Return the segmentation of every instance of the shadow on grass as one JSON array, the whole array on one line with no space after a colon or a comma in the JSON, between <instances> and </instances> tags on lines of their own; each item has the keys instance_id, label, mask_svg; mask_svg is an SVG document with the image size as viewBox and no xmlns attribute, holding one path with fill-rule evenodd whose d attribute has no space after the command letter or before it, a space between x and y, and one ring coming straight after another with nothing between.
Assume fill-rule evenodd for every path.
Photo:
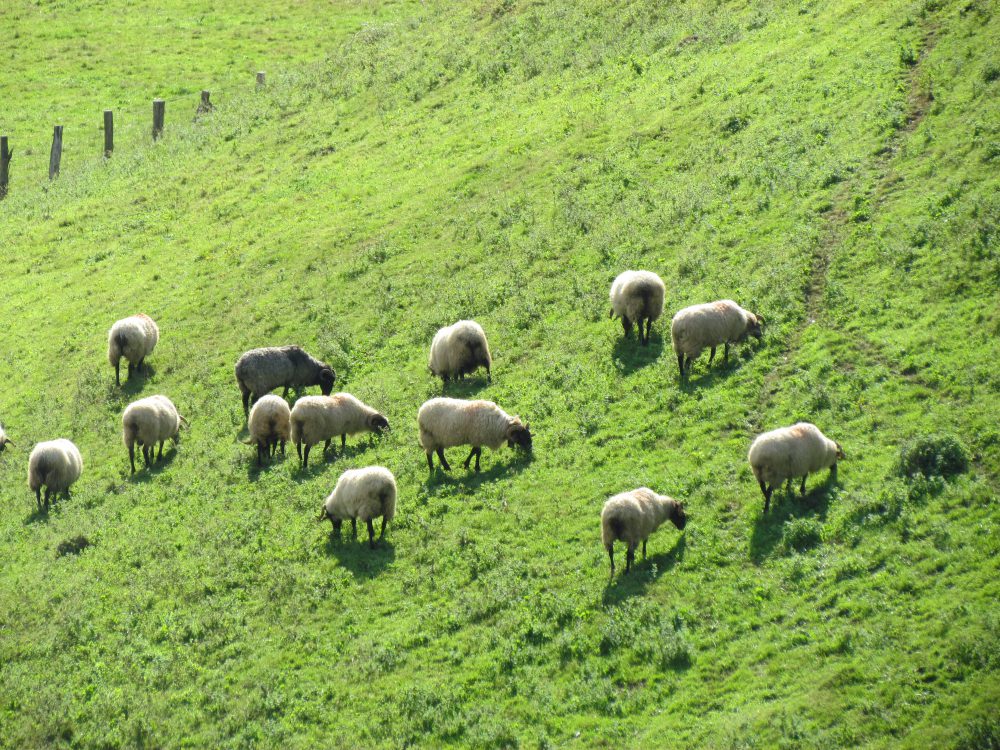
<instances>
[{"instance_id":1,"label":"shadow on grass","mask_svg":"<svg viewBox=\"0 0 1000 750\"><path fill-rule=\"evenodd\" d=\"M686 548L686 535L681 534L672 548L667 552L647 556L645 560L638 559L628 574L624 573L625 547L616 543L616 558L621 557L616 562L616 573L614 578L609 580L603 595L603 603L607 605L618 604L633 596L643 594L647 586L683 560ZM647 549L656 539L655 534L647 544ZM637 552L637 559L641 554L641 544Z\"/></svg>"},{"instance_id":2,"label":"shadow on grass","mask_svg":"<svg viewBox=\"0 0 1000 750\"><path fill-rule=\"evenodd\" d=\"M131 377L127 378L123 383L121 387L121 393L130 397L138 396L142 391L147 381L156 374L156 369L147 363L144 363L141 370L134 371Z\"/></svg>"},{"instance_id":3,"label":"shadow on grass","mask_svg":"<svg viewBox=\"0 0 1000 750\"><path fill-rule=\"evenodd\" d=\"M464 458L457 463L451 462L451 472L443 471L435 455L435 467L433 472L429 472L426 485L429 489L444 486L453 487L457 486L474 490L487 483L495 481L505 476L513 476L525 470L534 459L533 454L518 451L507 461L497 460L486 468L477 473L474 469L475 458L471 461L468 470L463 467ZM486 450L480 460L482 466L486 461Z\"/></svg>"},{"instance_id":4,"label":"shadow on grass","mask_svg":"<svg viewBox=\"0 0 1000 750\"><path fill-rule=\"evenodd\" d=\"M24 518L23 523L26 526L38 523L47 523L49 519L49 514L44 510L38 508L33 497L32 498L32 504L33 502L32 512ZM50 503L50 510L53 507Z\"/></svg>"},{"instance_id":5,"label":"shadow on grass","mask_svg":"<svg viewBox=\"0 0 1000 750\"><path fill-rule=\"evenodd\" d=\"M649 345L644 346L640 344L635 333L628 337L620 336L615 343L612 355L615 368L625 376L653 363L659 359L664 347L664 341L658 332L654 331L650 335Z\"/></svg>"},{"instance_id":6,"label":"shadow on grass","mask_svg":"<svg viewBox=\"0 0 1000 750\"><path fill-rule=\"evenodd\" d=\"M826 518L830 500L830 492L837 484L836 479L828 473L822 483L813 485L810 489L807 481L807 492L804 498L798 495L798 481L793 481L792 491L786 491L785 486L776 488L771 498L770 508L767 514L762 514L755 523L750 542L750 555L753 562L757 565L773 553L782 542L785 524L788 520L815 516L819 521ZM757 498L763 509L763 494L758 494Z\"/></svg>"},{"instance_id":7,"label":"shadow on grass","mask_svg":"<svg viewBox=\"0 0 1000 750\"><path fill-rule=\"evenodd\" d=\"M441 396L446 396L456 398L469 398L475 396L478 392L492 384L487 379L485 373L481 375L476 374L468 377L462 377L457 380L453 380L447 383L442 382L441 387Z\"/></svg>"},{"instance_id":8,"label":"shadow on grass","mask_svg":"<svg viewBox=\"0 0 1000 750\"><path fill-rule=\"evenodd\" d=\"M372 448L377 440L376 436L371 435L368 440L361 439L353 443L349 442L345 448L341 449L339 445L339 436L335 439L328 451L324 451L322 443L313 446L309 455L309 464L304 470L301 466L295 446L290 442L286 448L287 454L287 460L295 462L292 477L295 482L302 483L333 466L343 459L350 459L363 454Z\"/></svg>"},{"instance_id":9,"label":"shadow on grass","mask_svg":"<svg viewBox=\"0 0 1000 750\"><path fill-rule=\"evenodd\" d=\"M289 456L287 444L284 456L279 449L274 455L269 457L262 465L258 465L257 460L257 451L256 446L246 446L248 454L248 461L246 467L246 473L249 481L254 482L258 480L262 474L283 465L288 460L293 460L297 461L297 456L294 455L294 450Z\"/></svg>"},{"instance_id":10,"label":"shadow on grass","mask_svg":"<svg viewBox=\"0 0 1000 750\"><path fill-rule=\"evenodd\" d=\"M375 519L376 543L375 549L369 548L367 529L363 522L359 522L357 537L352 537L350 522L345 522L340 535L327 528L328 535L323 548L325 554L335 557L341 566L348 570L355 578L370 579L382 573L395 560L395 547L386 537L378 541L377 536L381 523L381 519ZM391 533L391 523L386 532L387 536ZM330 523L324 519L323 524Z\"/></svg>"},{"instance_id":11,"label":"shadow on grass","mask_svg":"<svg viewBox=\"0 0 1000 750\"><path fill-rule=\"evenodd\" d=\"M147 467L144 460L141 456L141 452L137 447L136 454L136 470L135 474L130 474L129 481L136 483L145 483L150 481L154 478L166 468L174 462L179 450L179 446L171 445L168 448L165 444L164 449L163 457L157 460L155 457L152 466Z\"/></svg>"}]
</instances>

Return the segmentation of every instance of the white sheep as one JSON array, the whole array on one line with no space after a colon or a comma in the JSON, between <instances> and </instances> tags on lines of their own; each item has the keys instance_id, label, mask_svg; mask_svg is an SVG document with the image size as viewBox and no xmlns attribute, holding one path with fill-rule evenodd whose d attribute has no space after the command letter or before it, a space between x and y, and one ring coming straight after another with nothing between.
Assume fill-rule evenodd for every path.
<instances>
[{"instance_id":1,"label":"white sheep","mask_svg":"<svg viewBox=\"0 0 1000 750\"><path fill-rule=\"evenodd\" d=\"M713 361L718 345L724 344L724 360L728 362L729 343L741 343L750 334L759 340L762 336L763 318L746 310L732 300L721 300L685 307L674 315L671 326L671 335L674 351L677 355L681 379L685 376L692 362L706 348L710 349L709 366Z\"/></svg>"},{"instance_id":2,"label":"white sheep","mask_svg":"<svg viewBox=\"0 0 1000 750\"><path fill-rule=\"evenodd\" d=\"M444 448L462 445L471 445L472 449L463 466L468 469L470 461L475 456L475 471L480 471L480 459L483 445L497 451L505 441L512 448L516 445L530 451L532 439L528 423L523 425L519 417L509 415L492 402L484 400L472 401L441 397L427 400L418 411L419 440L426 453L428 467L432 472L434 467L432 453L436 451L443 469L447 471L451 468L445 457Z\"/></svg>"},{"instance_id":3,"label":"white sheep","mask_svg":"<svg viewBox=\"0 0 1000 750\"><path fill-rule=\"evenodd\" d=\"M7 445L14 445L13 441L10 440L5 431L2 425L0 425L0 454L5 450Z\"/></svg>"},{"instance_id":4,"label":"white sheep","mask_svg":"<svg viewBox=\"0 0 1000 750\"><path fill-rule=\"evenodd\" d=\"M346 436L366 431L379 434L390 426L384 416L349 393L337 393L330 396L308 396L298 399L291 411L291 440L295 444L302 468L307 468L310 449L314 444L325 441L324 452L329 449L333 436L341 435L342 449L346 447Z\"/></svg>"},{"instance_id":5,"label":"white sheep","mask_svg":"<svg viewBox=\"0 0 1000 750\"><path fill-rule=\"evenodd\" d=\"M276 452L279 444L282 455L284 455L286 442L290 437L291 412L287 402L282 398L273 394L267 394L256 401L249 414L248 423L249 439L247 443L257 445L257 464L261 466L263 457L268 458Z\"/></svg>"},{"instance_id":6,"label":"white sheep","mask_svg":"<svg viewBox=\"0 0 1000 750\"><path fill-rule=\"evenodd\" d=\"M68 498L70 486L81 476L83 465L82 457L77 447L68 439L57 439L39 443L34 447L29 457L28 474L28 486L35 493L38 509L43 510L41 488L45 486L44 503L44 511L48 512L51 496L62 491Z\"/></svg>"},{"instance_id":7,"label":"white sheep","mask_svg":"<svg viewBox=\"0 0 1000 750\"><path fill-rule=\"evenodd\" d=\"M108 336L108 361L116 369L116 384L120 386L120 359L124 356L128 361L128 375L130 379L133 372L142 366L146 357L154 350L159 338L159 330L156 323L147 315L141 313L118 321L110 328Z\"/></svg>"},{"instance_id":8,"label":"white sheep","mask_svg":"<svg viewBox=\"0 0 1000 750\"><path fill-rule=\"evenodd\" d=\"M609 555L611 566L611 576L615 571L613 545L617 539L627 544L626 573L630 570L638 543L642 541L642 554L645 559L647 538L663 523L669 519L680 531L686 526L686 513L681 503L667 496L658 494L645 486L637 489L615 495L605 502L601 515L601 530L602 542Z\"/></svg>"},{"instance_id":9,"label":"white sheep","mask_svg":"<svg viewBox=\"0 0 1000 750\"><path fill-rule=\"evenodd\" d=\"M470 320L462 320L438 330L432 342L429 360L429 368L432 374L447 382L452 378L457 379L474 371L481 366L486 368L487 380L491 380L492 359L485 332L479 324Z\"/></svg>"},{"instance_id":10,"label":"white sheep","mask_svg":"<svg viewBox=\"0 0 1000 750\"><path fill-rule=\"evenodd\" d=\"M339 537L342 521L351 519L353 535L357 535L357 519L366 522L368 530L370 548L375 548L374 530L372 520L381 516L382 520L379 541L384 537L387 523L394 518L397 494L397 488L393 473L380 465L345 471L340 477L334 489L324 502L319 520L330 519L334 531Z\"/></svg>"},{"instance_id":11,"label":"white sheep","mask_svg":"<svg viewBox=\"0 0 1000 750\"><path fill-rule=\"evenodd\" d=\"M620 317L626 337L630 335L633 322L638 325L638 335L642 345L648 345L651 325L662 313L665 294L665 284L657 274L649 271L625 271L616 277L611 287L610 294L611 309L609 318ZM645 320L645 334L642 326Z\"/></svg>"},{"instance_id":12,"label":"white sheep","mask_svg":"<svg viewBox=\"0 0 1000 750\"><path fill-rule=\"evenodd\" d=\"M169 439L176 445L179 440L179 431L181 424L186 422L168 397L161 395L154 395L134 402L128 405L122 414L123 441L128 450L131 468L131 473L135 474L134 445L140 445L147 469L152 465L154 449L159 442L158 459L162 458L164 442Z\"/></svg>"},{"instance_id":13,"label":"white sheep","mask_svg":"<svg viewBox=\"0 0 1000 750\"><path fill-rule=\"evenodd\" d=\"M800 493L804 496L807 475L829 467L832 479L836 477L837 461L845 458L845 453L838 443L826 437L814 424L801 422L792 426L774 430L761 434L753 441L748 454L748 460L765 498L764 512L768 512L770 499L775 487L787 480L790 486L792 478L801 477Z\"/></svg>"}]
</instances>

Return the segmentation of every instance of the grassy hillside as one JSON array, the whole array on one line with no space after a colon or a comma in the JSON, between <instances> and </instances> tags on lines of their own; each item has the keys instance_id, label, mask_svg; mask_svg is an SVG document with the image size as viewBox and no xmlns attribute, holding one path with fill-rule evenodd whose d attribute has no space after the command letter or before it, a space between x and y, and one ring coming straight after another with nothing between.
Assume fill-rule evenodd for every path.
<instances>
[{"instance_id":1,"label":"grassy hillside","mask_svg":"<svg viewBox=\"0 0 1000 750\"><path fill-rule=\"evenodd\" d=\"M10 75L0 79L0 131L13 137L12 192L0 206L0 419L15 443L0 459L0 747L929 747L974 748L1000 745L1000 592L997 493L1000 482L999 296L1000 14L988 1L656 2L295 3L289 10L247 10L241 2L168 0L144 17L119 1L5 5ZM301 473L294 455L257 471L231 366L248 347L296 342L334 364L342 387L384 412L394 429L380 439L351 439L346 453ZM491 336L495 378L448 386L448 395L488 398L531 422L535 453L485 452L481 475L460 469L429 474L415 431L418 405L443 391L425 367L432 333L461 317L475 317ZM799 419L812 420L847 450L836 482L814 475L805 501L777 495L768 516L744 456L754 434ZM727 366L696 362L689 383L679 384L667 326L674 309L731 296L768 320L763 342L736 347ZM608 495L644 484L686 501L688 528L657 531L638 570L610 581L597 518ZM401 489L397 517L380 549L332 537L314 517L342 470L379 463L394 471ZM167 393L192 423L162 467L130 477L119 417L131 399ZM668 312L644 350L607 319L609 282L624 268L650 268L666 280ZM60 435L80 445L86 469L71 498L40 516L24 482L31 445ZM161 324L151 373L118 389L104 355L109 324L141 309ZM63 176L47 185L44 173L53 120L67 124ZM114 98L122 133L114 158L101 162L100 111ZM169 96L166 137L148 143L149 99ZM216 112L192 122L199 89L218 91ZM949 450L969 457L967 470L941 476ZM63 555L59 545L82 534L91 546ZM266 68L269 86L255 93L252 73Z\"/></svg>"}]
</instances>

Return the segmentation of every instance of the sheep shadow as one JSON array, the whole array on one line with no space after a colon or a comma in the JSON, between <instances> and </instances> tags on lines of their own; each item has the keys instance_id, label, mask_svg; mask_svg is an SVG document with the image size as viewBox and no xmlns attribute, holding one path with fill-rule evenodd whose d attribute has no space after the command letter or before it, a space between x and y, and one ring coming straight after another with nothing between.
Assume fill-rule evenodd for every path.
<instances>
[{"instance_id":1,"label":"sheep shadow","mask_svg":"<svg viewBox=\"0 0 1000 750\"><path fill-rule=\"evenodd\" d=\"M33 509L23 520L23 526L28 526L39 523L47 523L49 520L49 513L46 511L37 507L32 496ZM50 504L50 510L54 508L54 504Z\"/></svg>"},{"instance_id":2,"label":"sheep shadow","mask_svg":"<svg viewBox=\"0 0 1000 750\"><path fill-rule=\"evenodd\" d=\"M386 538L377 540L375 550L368 547L367 528L363 522L358 522L358 533L356 538L352 537L350 522L345 522L340 535L329 529L323 548L325 554L336 558L339 564L346 569L357 579L371 579L379 575L395 561L395 546ZM374 519L374 523L377 535L381 523L380 519ZM391 534L391 523L386 533Z\"/></svg>"},{"instance_id":3,"label":"sheep shadow","mask_svg":"<svg viewBox=\"0 0 1000 750\"><path fill-rule=\"evenodd\" d=\"M147 363L144 363L141 369L133 372L132 376L127 378L122 384L121 389L121 393L131 397L139 395L144 388L148 380L152 378L156 373L156 369Z\"/></svg>"},{"instance_id":4,"label":"sheep shadow","mask_svg":"<svg viewBox=\"0 0 1000 750\"><path fill-rule=\"evenodd\" d=\"M654 363L658 360L663 351L664 341L661 335L654 330L650 335L650 340L647 346L640 344L635 333L628 337L623 335L618 337L613 348L612 359L615 367L622 375L627 375Z\"/></svg>"},{"instance_id":5,"label":"sheep shadow","mask_svg":"<svg viewBox=\"0 0 1000 750\"><path fill-rule=\"evenodd\" d=\"M442 380L441 384L440 395L458 398L467 398L475 395L484 389L491 385L491 381L487 379L485 374L480 375L473 375L469 377L464 376L446 383Z\"/></svg>"},{"instance_id":6,"label":"sheep shadow","mask_svg":"<svg viewBox=\"0 0 1000 750\"><path fill-rule=\"evenodd\" d=\"M286 445L286 454L282 456L280 449L272 456L261 465L257 465L257 457L256 446L244 446L247 448L246 467L246 473L248 481L255 482L259 480L262 475L285 464L285 462L297 458L293 455L288 455L288 450Z\"/></svg>"},{"instance_id":7,"label":"sheep shadow","mask_svg":"<svg viewBox=\"0 0 1000 750\"><path fill-rule=\"evenodd\" d=\"M151 466L147 467L144 460L141 456L141 451L136 450L136 472L133 474L129 473L128 480L133 483L140 484L149 482L173 463L179 451L179 446L170 444L170 447L164 446L164 452L163 457L157 460L154 456L154 462ZM130 467L126 467L126 471L130 471Z\"/></svg>"},{"instance_id":8,"label":"sheep shadow","mask_svg":"<svg viewBox=\"0 0 1000 750\"><path fill-rule=\"evenodd\" d=\"M351 464L350 460L364 453L372 448L376 439L374 435L367 441L362 439L341 449L339 445L339 437L335 439L329 451L323 452L322 444L318 444L311 449L308 465L304 470L300 464L294 445L290 443L286 446L286 460L295 462L292 474L295 482L300 484L333 467L343 459L348 459L347 464ZM255 462L255 454L251 454Z\"/></svg>"},{"instance_id":9,"label":"sheep shadow","mask_svg":"<svg viewBox=\"0 0 1000 750\"><path fill-rule=\"evenodd\" d=\"M785 523L790 520L812 516L823 521L827 515L832 489L838 484L836 479L828 474L823 482L810 488L807 483L807 494L801 498L798 493L798 482L794 481L791 492L787 492L784 485L774 491L771 498L770 509L766 515L762 513L754 525L750 543L750 556L754 564L759 564L773 553L782 541ZM756 497L763 509L763 495L759 493Z\"/></svg>"},{"instance_id":10,"label":"sheep shadow","mask_svg":"<svg viewBox=\"0 0 1000 750\"><path fill-rule=\"evenodd\" d=\"M443 471L435 456L435 466L433 472L428 472L428 477L425 484L429 489L446 486L451 487L460 487L470 490L475 490L485 484L494 482L506 476L515 476L525 470L534 459L533 454L519 453L512 458L506 461L499 460L494 462L487 468L479 472L474 471L474 458L467 470L462 465L463 460L452 464L451 472Z\"/></svg>"},{"instance_id":11,"label":"sheep shadow","mask_svg":"<svg viewBox=\"0 0 1000 750\"><path fill-rule=\"evenodd\" d=\"M637 560L628 574L624 574L624 565L625 547L616 543L617 551L616 570L615 576L607 582L602 600L605 605L619 604L631 597L644 594L647 587L684 559L686 548L686 535L682 533L669 551L647 556L645 560L641 560L641 545L637 553Z\"/></svg>"}]
</instances>

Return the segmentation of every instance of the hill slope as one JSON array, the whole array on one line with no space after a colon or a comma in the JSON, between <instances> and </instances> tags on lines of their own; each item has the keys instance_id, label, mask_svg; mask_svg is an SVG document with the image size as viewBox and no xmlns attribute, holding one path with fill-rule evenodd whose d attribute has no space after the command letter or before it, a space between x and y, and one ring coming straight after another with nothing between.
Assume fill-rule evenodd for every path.
<instances>
[{"instance_id":1,"label":"hill slope","mask_svg":"<svg viewBox=\"0 0 1000 750\"><path fill-rule=\"evenodd\" d=\"M998 740L1000 629L996 491L1000 474L998 180L999 17L989 2L664 3L306 3L258 17L220 0L208 11L170 0L151 27L90 34L101 3L53 15L28 4L4 12L19 36L11 56L22 73L0 90L16 134L11 193L1 204L0 420L17 444L0 457L0 739L3 746L374 746L979 747ZM300 473L293 455L260 472L248 447L231 365L248 347L295 342L335 364L339 386L382 410L394 429L380 440L351 439L345 454ZM418 405L442 390L426 373L427 346L437 327L470 316L487 328L496 362L492 384L473 377L447 393L492 400L531 421L535 454L484 454L483 473L428 474L414 426ZM655 269L667 282L666 310L728 296L767 318L764 342L735 348L727 366L696 362L689 384L679 385L665 318L644 350L607 319L607 287L621 269ZM804 417L818 424L848 451L836 483L814 476L804 502L781 496L767 516L744 456L754 434ZM630 576L609 582L597 517L607 495L644 484L685 500L690 520L683 536L666 527L650 539L650 557ZM380 550L333 539L314 517L341 470L376 463L390 467L400 483L398 516ZM129 400L162 391L192 422L164 467L129 478L119 416ZM84 452L85 476L48 517L37 515L23 479L31 444L70 436ZM162 327L150 375L116 389L103 351L110 322L142 309ZM170 99L166 137L149 145L142 123L155 85L176 96L214 87L217 111L192 123L195 100ZM902 446L945 452L957 435L972 464L952 477L897 470ZM58 101L71 147L58 182L42 183L52 101ZM101 163L97 121L111 91L121 98L125 126L114 158ZM122 81L116 57L132 48L166 57ZM87 87L26 71L54 56ZM59 544L81 534L93 543L79 555L58 555ZM269 69L268 87L251 90L256 68ZM79 51L57 46L84 33Z\"/></svg>"}]
</instances>

